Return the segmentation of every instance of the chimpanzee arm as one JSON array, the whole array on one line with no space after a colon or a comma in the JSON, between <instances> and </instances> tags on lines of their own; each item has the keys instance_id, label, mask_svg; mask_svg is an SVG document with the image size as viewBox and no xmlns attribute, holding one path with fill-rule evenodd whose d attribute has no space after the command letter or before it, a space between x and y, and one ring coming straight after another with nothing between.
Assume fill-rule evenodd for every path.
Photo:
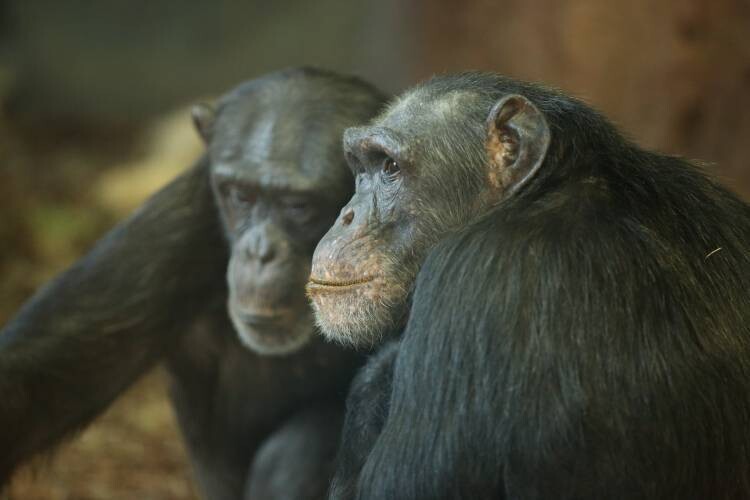
<instances>
[{"instance_id":1,"label":"chimpanzee arm","mask_svg":"<svg viewBox=\"0 0 750 500\"><path fill-rule=\"evenodd\" d=\"M120 224L99 241L90 253L35 294L6 326L0 337L0 486L4 483L19 463L55 444L66 435L82 427L108 406L113 399L164 354L207 298L222 293L227 254L209 183L208 162L204 159L150 199L128 219Z\"/></svg>"},{"instance_id":2,"label":"chimpanzee arm","mask_svg":"<svg viewBox=\"0 0 750 500\"><path fill-rule=\"evenodd\" d=\"M326 496L334 470L336 453L343 422L343 405L328 403L306 409L293 416L265 440L256 453L249 474L244 497L245 500L268 499L319 500Z\"/></svg>"},{"instance_id":3,"label":"chimpanzee arm","mask_svg":"<svg viewBox=\"0 0 750 500\"><path fill-rule=\"evenodd\" d=\"M389 409L394 365L401 341L394 340L384 345L368 362L355 378L346 403L347 407L340 447L338 452L336 470L329 493L329 500L341 500L355 498L357 484L360 471L385 424Z\"/></svg>"}]
</instances>

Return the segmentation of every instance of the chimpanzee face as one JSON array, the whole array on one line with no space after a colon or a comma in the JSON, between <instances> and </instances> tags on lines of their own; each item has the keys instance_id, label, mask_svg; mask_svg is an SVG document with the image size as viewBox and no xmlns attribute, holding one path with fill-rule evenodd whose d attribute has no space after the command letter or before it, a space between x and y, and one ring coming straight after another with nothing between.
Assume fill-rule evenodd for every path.
<instances>
[{"instance_id":1,"label":"chimpanzee face","mask_svg":"<svg viewBox=\"0 0 750 500\"><path fill-rule=\"evenodd\" d=\"M229 314L242 342L261 354L281 354L294 351L309 340L315 331L312 311L305 296L305 284L310 273L310 264L315 245L334 221L340 208L351 194L351 175L343 159L340 137L345 127L357 122L349 108L317 94L313 99L298 89L281 89L277 83L274 94L262 93L259 99L244 99L219 108L218 113L203 105L194 109L194 117L197 127L207 139L215 197L232 251L227 273L229 292ZM369 95L368 112L374 108L375 96ZM358 104L365 102L360 94Z\"/></svg>"},{"instance_id":2,"label":"chimpanzee face","mask_svg":"<svg viewBox=\"0 0 750 500\"><path fill-rule=\"evenodd\" d=\"M268 354L289 352L297 349L312 336L314 324L312 314L304 294L304 286L310 271L310 262L315 244L334 220L339 204L325 202L319 193L289 182L292 177L283 173L283 167L271 159L256 159L243 162L221 163L214 169L213 178L216 196L233 247L227 273L230 316L241 339L254 350Z\"/></svg>"},{"instance_id":3,"label":"chimpanzee face","mask_svg":"<svg viewBox=\"0 0 750 500\"><path fill-rule=\"evenodd\" d=\"M399 327L408 311L408 299L418 271L428 250L449 231L465 225L511 194L533 174L543 159L549 140L549 132L544 117L527 99L518 95L510 95L484 106L477 105L478 98L470 92L452 91L429 94L418 89L404 96L370 126L347 129L344 138L345 155L356 179L356 194L343 209L337 222L322 239L315 252L308 290L322 331L331 338L355 344L372 344L384 333ZM472 115L466 109L479 109Z\"/></svg>"}]
</instances>

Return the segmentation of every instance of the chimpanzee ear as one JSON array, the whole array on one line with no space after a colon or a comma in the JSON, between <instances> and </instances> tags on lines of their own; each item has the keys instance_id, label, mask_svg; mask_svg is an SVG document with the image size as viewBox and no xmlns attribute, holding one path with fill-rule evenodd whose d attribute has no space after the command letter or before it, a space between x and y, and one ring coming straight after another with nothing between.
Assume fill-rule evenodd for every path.
<instances>
[{"instance_id":1,"label":"chimpanzee ear","mask_svg":"<svg viewBox=\"0 0 750 500\"><path fill-rule=\"evenodd\" d=\"M525 97L520 95L508 95L500 99L491 110L487 122L487 140L486 147L489 154L490 164L489 180L493 187L500 191L500 196L504 198L516 191L533 177L543 163L550 141L550 130L546 119L540 110Z\"/></svg>"},{"instance_id":2,"label":"chimpanzee ear","mask_svg":"<svg viewBox=\"0 0 750 500\"><path fill-rule=\"evenodd\" d=\"M215 110L208 104L200 103L193 106L191 113L194 125L198 133L206 144L210 142L213 132L216 115Z\"/></svg>"}]
</instances>

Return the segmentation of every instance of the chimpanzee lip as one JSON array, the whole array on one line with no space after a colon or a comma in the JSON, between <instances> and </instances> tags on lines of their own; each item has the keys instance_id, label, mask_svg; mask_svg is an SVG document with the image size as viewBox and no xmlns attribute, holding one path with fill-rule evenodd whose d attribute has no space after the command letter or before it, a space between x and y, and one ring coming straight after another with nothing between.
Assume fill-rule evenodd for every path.
<instances>
[{"instance_id":1,"label":"chimpanzee lip","mask_svg":"<svg viewBox=\"0 0 750 500\"><path fill-rule=\"evenodd\" d=\"M375 276L367 276L365 277L348 280L327 280L311 277L310 277L308 285L314 285L326 287L348 287L357 285L367 283L374 280Z\"/></svg>"},{"instance_id":2,"label":"chimpanzee lip","mask_svg":"<svg viewBox=\"0 0 750 500\"><path fill-rule=\"evenodd\" d=\"M278 324L284 317L282 314L259 314L245 313L238 315L238 319L249 326L255 327L257 328L273 326Z\"/></svg>"}]
</instances>

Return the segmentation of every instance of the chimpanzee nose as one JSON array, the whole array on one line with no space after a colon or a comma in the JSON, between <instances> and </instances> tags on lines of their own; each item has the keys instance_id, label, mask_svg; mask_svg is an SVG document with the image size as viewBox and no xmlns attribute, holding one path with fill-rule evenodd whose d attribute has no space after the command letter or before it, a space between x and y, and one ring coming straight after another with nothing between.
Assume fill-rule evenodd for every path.
<instances>
[{"instance_id":1,"label":"chimpanzee nose","mask_svg":"<svg viewBox=\"0 0 750 500\"><path fill-rule=\"evenodd\" d=\"M346 208L343 212L341 217L341 221L343 225L347 226L351 224L354 218L354 210L351 208Z\"/></svg>"},{"instance_id":2,"label":"chimpanzee nose","mask_svg":"<svg viewBox=\"0 0 750 500\"><path fill-rule=\"evenodd\" d=\"M260 238L256 238L249 242L245 247L246 255L249 259L257 259L262 263L267 263L271 261L275 254L275 250L272 244L262 237Z\"/></svg>"},{"instance_id":3,"label":"chimpanzee nose","mask_svg":"<svg viewBox=\"0 0 750 500\"><path fill-rule=\"evenodd\" d=\"M248 259L258 260L263 264L268 263L276 257L276 239L271 228L266 224L262 224L250 229L243 239L242 243L244 247L245 254Z\"/></svg>"}]
</instances>

